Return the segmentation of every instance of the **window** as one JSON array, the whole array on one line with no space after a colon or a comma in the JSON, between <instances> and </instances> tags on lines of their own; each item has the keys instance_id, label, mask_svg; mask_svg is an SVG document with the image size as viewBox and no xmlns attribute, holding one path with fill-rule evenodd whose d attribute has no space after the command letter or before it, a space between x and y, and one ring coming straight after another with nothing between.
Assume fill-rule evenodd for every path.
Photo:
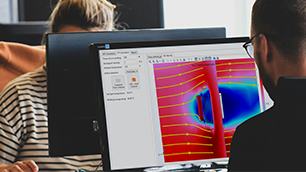
<instances>
[{"instance_id":1,"label":"window","mask_svg":"<svg viewBox=\"0 0 306 172\"><path fill-rule=\"evenodd\" d=\"M190 28L213 27L226 27L227 37L249 36L250 32L251 10L253 4L255 0L187 0L164 0L164 10L165 28Z\"/></svg>"}]
</instances>

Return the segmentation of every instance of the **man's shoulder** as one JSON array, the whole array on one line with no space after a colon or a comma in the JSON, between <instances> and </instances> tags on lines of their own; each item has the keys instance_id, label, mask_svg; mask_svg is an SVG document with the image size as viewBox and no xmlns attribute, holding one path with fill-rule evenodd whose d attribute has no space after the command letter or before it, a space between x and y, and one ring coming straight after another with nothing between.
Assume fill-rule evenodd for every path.
<instances>
[{"instance_id":1,"label":"man's shoulder","mask_svg":"<svg viewBox=\"0 0 306 172\"><path fill-rule=\"evenodd\" d=\"M272 107L271 108L249 119L244 122L237 127L240 131L250 132L251 131L257 132L261 131L265 131L270 128L272 123L274 119L275 113L275 109L276 108Z\"/></svg>"}]
</instances>

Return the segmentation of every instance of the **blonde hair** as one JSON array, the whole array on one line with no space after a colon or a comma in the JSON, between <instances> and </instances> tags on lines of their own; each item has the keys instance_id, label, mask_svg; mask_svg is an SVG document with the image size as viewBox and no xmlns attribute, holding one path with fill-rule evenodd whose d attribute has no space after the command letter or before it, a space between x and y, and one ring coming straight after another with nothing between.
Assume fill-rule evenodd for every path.
<instances>
[{"instance_id":1,"label":"blonde hair","mask_svg":"<svg viewBox=\"0 0 306 172\"><path fill-rule=\"evenodd\" d=\"M72 25L86 30L101 30L110 31L115 30L115 15L114 8L115 6L109 3L105 3L105 0L101 1L102 0L59 0L52 13L50 17L51 32L56 33L60 31L64 26Z\"/></svg>"}]
</instances>

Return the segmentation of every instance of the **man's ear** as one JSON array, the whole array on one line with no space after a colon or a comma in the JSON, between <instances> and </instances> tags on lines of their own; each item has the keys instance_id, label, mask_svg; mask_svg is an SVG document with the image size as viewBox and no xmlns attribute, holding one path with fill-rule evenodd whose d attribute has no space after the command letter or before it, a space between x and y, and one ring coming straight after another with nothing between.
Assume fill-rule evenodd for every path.
<instances>
[{"instance_id":1,"label":"man's ear","mask_svg":"<svg viewBox=\"0 0 306 172\"><path fill-rule=\"evenodd\" d=\"M264 34L260 34L259 37L260 41L259 45L261 58L262 58L261 60L266 62L270 62L272 60L270 52L270 48L268 44L268 42L266 36Z\"/></svg>"}]
</instances>

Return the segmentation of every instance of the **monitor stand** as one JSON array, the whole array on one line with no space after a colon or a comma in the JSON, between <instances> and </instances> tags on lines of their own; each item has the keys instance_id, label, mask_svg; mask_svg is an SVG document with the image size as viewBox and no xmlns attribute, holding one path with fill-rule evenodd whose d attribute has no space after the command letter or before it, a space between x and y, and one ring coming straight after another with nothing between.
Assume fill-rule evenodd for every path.
<instances>
[{"instance_id":1,"label":"monitor stand","mask_svg":"<svg viewBox=\"0 0 306 172\"><path fill-rule=\"evenodd\" d=\"M225 172L227 171L227 163L229 162L210 162L212 163L207 163L191 164L179 165L181 164L175 165L167 165L159 167L154 167L145 169L144 172L156 172L154 171L163 172L201 172L205 171L210 172L208 171L212 170L216 172L220 171Z\"/></svg>"}]
</instances>

